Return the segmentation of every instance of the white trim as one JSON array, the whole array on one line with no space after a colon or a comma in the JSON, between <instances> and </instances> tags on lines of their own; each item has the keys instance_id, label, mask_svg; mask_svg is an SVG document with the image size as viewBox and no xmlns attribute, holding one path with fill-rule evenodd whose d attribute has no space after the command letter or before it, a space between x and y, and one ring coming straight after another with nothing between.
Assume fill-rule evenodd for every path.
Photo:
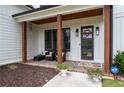
<instances>
[{"instance_id":1,"label":"white trim","mask_svg":"<svg viewBox=\"0 0 124 93\"><path fill-rule=\"evenodd\" d=\"M43 10L30 13L14 17L15 18L17 22L30 21L41 19L43 19L53 17L59 14L66 15L67 14L74 13L82 11L91 10L92 9L103 8L103 5L65 5L63 6L56 7L52 8Z\"/></svg>"}]
</instances>

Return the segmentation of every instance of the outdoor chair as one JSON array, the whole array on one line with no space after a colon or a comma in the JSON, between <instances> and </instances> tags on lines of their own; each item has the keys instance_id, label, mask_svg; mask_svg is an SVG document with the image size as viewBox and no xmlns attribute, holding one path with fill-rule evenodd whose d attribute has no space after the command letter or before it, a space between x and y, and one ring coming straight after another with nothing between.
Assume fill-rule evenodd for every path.
<instances>
[{"instance_id":1,"label":"outdoor chair","mask_svg":"<svg viewBox=\"0 0 124 93\"><path fill-rule=\"evenodd\" d=\"M66 53L64 52L62 52L62 61L64 62L66 59ZM56 60L57 62L58 55L56 53Z\"/></svg>"},{"instance_id":2,"label":"outdoor chair","mask_svg":"<svg viewBox=\"0 0 124 93\"><path fill-rule=\"evenodd\" d=\"M48 60L52 61L55 60L55 53L54 52L50 52L47 54L46 55L45 59Z\"/></svg>"}]
</instances>

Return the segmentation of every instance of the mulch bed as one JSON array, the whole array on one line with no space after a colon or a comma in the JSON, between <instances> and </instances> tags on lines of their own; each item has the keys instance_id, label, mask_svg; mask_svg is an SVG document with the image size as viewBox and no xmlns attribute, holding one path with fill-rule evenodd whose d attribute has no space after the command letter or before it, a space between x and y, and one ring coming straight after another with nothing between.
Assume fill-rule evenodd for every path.
<instances>
[{"instance_id":1,"label":"mulch bed","mask_svg":"<svg viewBox=\"0 0 124 93\"><path fill-rule=\"evenodd\" d=\"M1 66L0 67L0 87L40 87L42 86L50 80L56 75L60 72L55 69L42 67L37 66L33 66L21 64L13 64L17 66L17 68L13 69L11 69L7 66L9 65Z\"/></svg>"}]
</instances>

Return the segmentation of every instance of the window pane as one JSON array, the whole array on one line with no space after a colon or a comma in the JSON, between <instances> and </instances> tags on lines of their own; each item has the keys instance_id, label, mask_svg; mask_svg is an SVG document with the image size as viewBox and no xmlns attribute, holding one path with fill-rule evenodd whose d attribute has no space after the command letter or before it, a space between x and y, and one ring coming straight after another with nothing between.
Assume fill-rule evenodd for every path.
<instances>
[{"instance_id":1,"label":"window pane","mask_svg":"<svg viewBox=\"0 0 124 93\"><path fill-rule=\"evenodd\" d=\"M70 50L70 28L64 28L63 31L63 48L64 50L67 49L65 50Z\"/></svg>"},{"instance_id":2,"label":"window pane","mask_svg":"<svg viewBox=\"0 0 124 93\"><path fill-rule=\"evenodd\" d=\"M45 33L45 50L51 49L52 48L51 43L52 45L51 38L51 30L46 30Z\"/></svg>"},{"instance_id":3,"label":"window pane","mask_svg":"<svg viewBox=\"0 0 124 93\"><path fill-rule=\"evenodd\" d=\"M46 30L45 33L45 50L50 50L48 49L57 50L57 29L52 29L50 30ZM70 28L65 28L64 27L63 32L62 36L63 34L62 44L63 46L62 45L64 51L66 48L66 50L70 50Z\"/></svg>"},{"instance_id":4,"label":"window pane","mask_svg":"<svg viewBox=\"0 0 124 93\"><path fill-rule=\"evenodd\" d=\"M55 28L53 31L53 50L57 50L57 30Z\"/></svg>"}]
</instances>

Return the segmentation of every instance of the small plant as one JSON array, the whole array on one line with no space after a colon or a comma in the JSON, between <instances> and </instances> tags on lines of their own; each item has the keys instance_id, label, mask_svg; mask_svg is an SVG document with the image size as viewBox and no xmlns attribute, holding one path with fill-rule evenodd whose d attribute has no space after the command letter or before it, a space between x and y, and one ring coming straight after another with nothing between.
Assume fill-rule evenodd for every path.
<instances>
[{"instance_id":1,"label":"small plant","mask_svg":"<svg viewBox=\"0 0 124 93\"><path fill-rule=\"evenodd\" d=\"M67 70L69 67L69 65L67 64L57 64L57 68L60 70L61 70L60 76L61 75L63 77L64 77L68 76L67 71Z\"/></svg>"},{"instance_id":2,"label":"small plant","mask_svg":"<svg viewBox=\"0 0 124 93\"><path fill-rule=\"evenodd\" d=\"M16 64L11 64L6 66L8 67L8 68L12 70L13 70L17 68Z\"/></svg>"},{"instance_id":3,"label":"small plant","mask_svg":"<svg viewBox=\"0 0 124 93\"><path fill-rule=\"evenodd\" d=\"M117 53L114 58L114 62L113 65L118 67L119 69L119 74L124 74L124 51L120 52L121 51L117 51Z\"/></svg>"},{"instance_id":4,"label":"small plant","mask_svg":"<svg viewBox=\"0 0 124 93\"><path fill-rule=\"evenodd\" d=\"M68 64L63 64L65 63L61 64L57 64L57 68L60 70L64 70L69 68Z\"/></svg>"},{"instance_id":5,"label":"small plant","mask_svg":"<svg viewBox=\"0 0 124 93\"><path fill-rule=\"evenodd\" d=\"M87 73L90 79L101 79L101 77L102 71L98 68L89 67L88 69L87 67Z\"/></svg>"}]
</instances>

